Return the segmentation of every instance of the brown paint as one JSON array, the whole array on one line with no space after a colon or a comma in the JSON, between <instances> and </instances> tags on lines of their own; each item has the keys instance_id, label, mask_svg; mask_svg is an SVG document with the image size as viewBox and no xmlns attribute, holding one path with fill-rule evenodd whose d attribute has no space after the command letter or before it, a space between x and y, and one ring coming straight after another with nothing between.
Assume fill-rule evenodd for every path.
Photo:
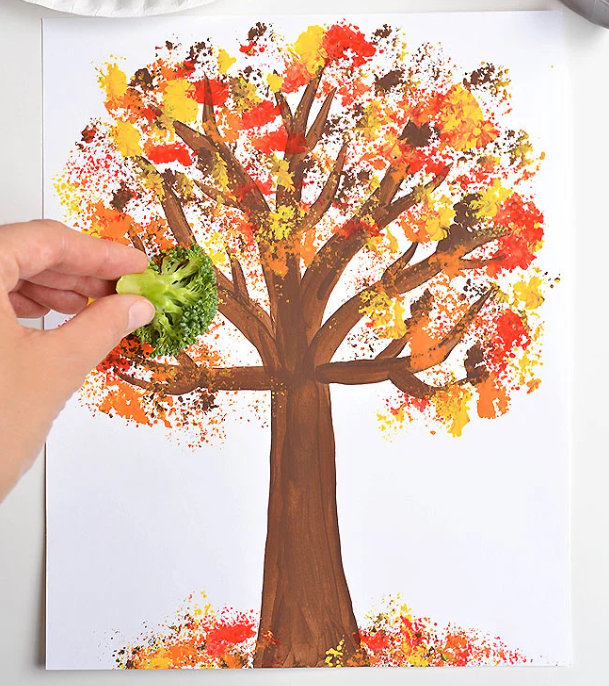
<instances>
[{"instance_id":1,"label":"brown paint","mask_svg":"<svg viewBox=\"0 0 609 686\"><path fill-rule=\"evenodd\" d=\"M404 76L404 69L395 69L388 72L382 76L375 79L375 91L382 93L386 93L403 82Z\"/></svg>"},{"instance_id":2,"label":"brown paint","mask_svg":"<svg viewBox=\"0 0 609 686\"><path fill-rule=\"evenodd\" d=\"M261 619L254 667L325 667L326 652L343 641L346 660L360 651L360 638L342 563L336 496L335 450L329 387L302 377L287 389L274 392L272 399L272 436L267 537L265 553Z\"/></svg>"}]
</instances>

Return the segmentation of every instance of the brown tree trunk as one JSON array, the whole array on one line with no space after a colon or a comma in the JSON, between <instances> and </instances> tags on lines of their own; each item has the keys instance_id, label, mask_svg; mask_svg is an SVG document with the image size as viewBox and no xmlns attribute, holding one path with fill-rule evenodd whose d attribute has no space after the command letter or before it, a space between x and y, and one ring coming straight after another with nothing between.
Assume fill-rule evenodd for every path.
<instances>
[{"instance_id":1,"label":"brown tree trunk","mask_svg":"<svg viewBox=\"0 0 609 686\"><path fill-rule=\"evenodd\" d=\"M360 639L343 568L337 514L335 460L335 450L329 390L327 386L306 380L288 389L272 394L272 434L270 487L260 630L254 662L254 667L326 667L327 651L341 644L343 663L360 652Z\"/></svg>"}]
</instances>

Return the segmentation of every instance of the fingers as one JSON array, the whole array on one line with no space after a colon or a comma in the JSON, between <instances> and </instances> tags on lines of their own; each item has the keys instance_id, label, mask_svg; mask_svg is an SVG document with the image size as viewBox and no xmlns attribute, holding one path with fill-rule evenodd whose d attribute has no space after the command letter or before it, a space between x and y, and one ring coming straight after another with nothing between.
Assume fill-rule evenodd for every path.
<instances>
[{"instance_id":1,"label":"fingers","mask_svg":"<svg viewBox=\"0 0 609 686\"><path fill-rule=\"evenodd\" d=\"M72 391L80 386L84 378L120 341L123 337L152 320L154 313L154 306L143 297L130 295L112 295L96 301L87 307L74 318L58 329L47 333L50 353L66 363L66 382Z\"/></svg>"},{"instance_id":2,"label":"fingers","mask_svg":"<svg viewBox=\"0 0 609 686\"><path fill-rule=\"evenodd\" d=\"M42 286L46 286L50 288L78 293L88 298L97 299L115 293L115 280L106 280L95 277L87 276L77 276L69 274L64 274L48 270L30 278L29 281Z\"/></svg>"},{"instance_id":3,"label":"fingers","mask_svg":"<svg viewBox=\"0 0 609 686\"><path fill-rule=\"evenodd\" d=\"M107 280L117 279L123 274L143 271L147 264L147 258L142 252L114 242L91 237L73 230L58 222L46 220L39 220L27 223L0 227L0 278L8 291L12 290L20 278L26 280L49 269L59 273L81 276L90 276Z\"/></svg>"},{"instance_id":4,"label":"fingers","mask_svg":"<svg viewBox=\"0 0 609 686\"><path fill-rule=\"evenodd\" d=\"M43 306L39 303L32 300L19 292L13 292L8 295L9 301L17 317L24 318L38 318L44 316L49 312L49 308ZM5 322L2 327L6 326Z\"/></svg>"},{"instance_id":5,"label":"fingers","mask_svg":"<svg viewBox=\"0 0 609 686\"><path fill-rule=\"evenodd\" d=\"M56 289L29 282L24 282L20 286L17 292L34 302L47 309L51 309L61 313L70 314L75 314L83 310L86 306L88 301L87 297L76 292Z\"/></svg>"},{"instance_id":6,"label":"fingers","mask_svg":"<svg viewBox=\"0 0 609 686\"><path fill-rule=\"evenodd\" d=\"M28 281L19 281L9 298L17 316L25 318L43 316L51 309L66 314L75 314L81 311L87 304L89 298L96 299L115 293L115 281L109 281L93 277L68 275L50 271L46 271L33 277ZM15 292L23 295L26 299L14 297Z\"/></svg>"}]
</instances>

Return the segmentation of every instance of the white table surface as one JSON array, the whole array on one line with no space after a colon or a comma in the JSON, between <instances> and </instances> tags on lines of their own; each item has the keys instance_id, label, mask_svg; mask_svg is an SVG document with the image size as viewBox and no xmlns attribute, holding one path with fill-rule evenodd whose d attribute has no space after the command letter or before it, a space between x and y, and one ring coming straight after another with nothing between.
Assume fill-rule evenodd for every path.
<instances>
[{"instance_id":1,"label":"white table surface","mask_svg":"<svg viewBox=\"0 0 609 686\"><path fill-rule=\"evenodd\" d=\"M595 27L567 10L565 14L568 78L567 114L570 125L572 229L576 234L576 295L575 299L572 500L573 523L572 530L573 614L575 665L569 668L518 668L375 670L226 671L194 675L183 672L163 672L152 675L99 672L44 672L44 466L40 459L0 508L0 684L8 686L33 686L39 684L103 684L146 679L157 684L184 683L207 678L217 683L278 684L395 684L514 685L600 686L609 682L609 669L605 665L609 639L609 447L607 436L609 401L609 364L602 365L601 357L609 351L609 332L606 301L609 241L609 31ZM40 18L59 14L15 0L0 1L0 224L42 216L41 32ZM183 14L239 14L309 12L378 12L555 9L563 6L556 0L374 0L307 0L306 4L287 0L219 0L212 5Z\"/></svg>"}]
</instances>

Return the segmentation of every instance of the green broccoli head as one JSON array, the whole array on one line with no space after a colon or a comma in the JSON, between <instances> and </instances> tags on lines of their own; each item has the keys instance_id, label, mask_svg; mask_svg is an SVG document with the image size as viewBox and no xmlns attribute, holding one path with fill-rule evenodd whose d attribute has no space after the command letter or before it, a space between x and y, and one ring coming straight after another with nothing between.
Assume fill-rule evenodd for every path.
<instances>
[{"instance_id":1,"label":"green broccoli head","mask_svg":"<svg viewBox=\"0 0 609 686\"><path fill-rule=\"evenodd\" d=\"M135 335L153 347L156 355L174 355L195 342L198 336L207 331L217 311L218 305L217 285L212 261L197 244L187 248L177 247L163 251L149 263L148 268L142 273L125 275L119 279L116 289L118 293L143 295L152 302L155 308L155 315L152 322L136 330Z\"/></svg>"}]
</instances>

